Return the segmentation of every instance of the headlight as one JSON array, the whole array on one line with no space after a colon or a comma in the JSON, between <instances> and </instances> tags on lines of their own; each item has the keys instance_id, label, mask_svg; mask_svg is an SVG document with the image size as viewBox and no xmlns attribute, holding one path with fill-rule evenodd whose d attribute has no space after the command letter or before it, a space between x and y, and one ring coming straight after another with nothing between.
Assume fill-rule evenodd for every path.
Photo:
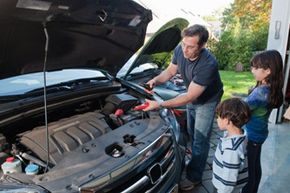
<instances>
[{"instance_id":1,"label":"headlight","mask_svg":"<svg viewBox=\"0 0 290 193\"><path fill-rule=\"evenodd\" d=\"M164 108L160 110L160 114L163 119L168 124L172 131L175 136L177 142L179 142L180 138L180 127L174 114L171 110Z\"/></svg>"},{"instance_id":2,"label":"headlight","mask_svg":"<svg viewBox=\"0 0 290 193\"><path fill-rule=\"evenodd\" d=\"M0 193L47 193L49 192L44 189L41 189L43 188L37 186L33 186L22 184L12 184L9 183L5 184L1 184L0 187Z\"/></svg>"},{"instance_id":3,"label":"headlight","mask_svg":"<svg viewBox=\"0 0 290 193\"><path fill-rule=\"evenodd\" d=\"M6 189L2 189L1 188L0 193L44 193L44 191L40 191L35 189L27 188L19 188L15 189L11 189L13 190L9 189L10 190Z\"/></svg>"}]
</instances>

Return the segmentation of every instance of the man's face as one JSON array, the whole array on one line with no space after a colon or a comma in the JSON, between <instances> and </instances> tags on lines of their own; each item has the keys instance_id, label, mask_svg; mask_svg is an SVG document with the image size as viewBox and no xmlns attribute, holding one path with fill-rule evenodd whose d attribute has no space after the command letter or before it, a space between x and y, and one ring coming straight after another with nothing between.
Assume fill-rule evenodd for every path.
<instances>
[{"instance_id":1,"label":"man's face","mask_svg":"<svg viewBox=\"0 0 290 193\"><path fill-rule=\"evenodd\" d=\"M198 36L188 37L190 36L186 36L182 39L181 44L183 52L185 58L192 60L196 59L198 57L201 50L203 46L198 46L199 38Z\"/></svg>"}]
</instances>

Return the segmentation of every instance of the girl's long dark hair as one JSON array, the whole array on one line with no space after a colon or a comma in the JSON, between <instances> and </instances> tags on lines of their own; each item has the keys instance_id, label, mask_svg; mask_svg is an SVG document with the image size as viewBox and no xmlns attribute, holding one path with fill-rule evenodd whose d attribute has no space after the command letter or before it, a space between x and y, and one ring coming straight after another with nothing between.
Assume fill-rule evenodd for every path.
<instances>
[{"instance_id":1,"label":"girl's long dark hair","mask_svg":"<svg viewBox=\"0 0 290 193\"><path fill-rule=\"evenodd\" d=\"M251 61L251 67L267 69L270 69L270 73L266 79L265 80L266 82L270 87L269 103L271 108L277 108L281 106L283 102L283 91L282 91L284 83L283 68L283 63L282 58L280 54L277 50L268 50L254 56ZM260 85L261 85L261 81L257 81L256 87Z\"/></svg>"}]
</instances>

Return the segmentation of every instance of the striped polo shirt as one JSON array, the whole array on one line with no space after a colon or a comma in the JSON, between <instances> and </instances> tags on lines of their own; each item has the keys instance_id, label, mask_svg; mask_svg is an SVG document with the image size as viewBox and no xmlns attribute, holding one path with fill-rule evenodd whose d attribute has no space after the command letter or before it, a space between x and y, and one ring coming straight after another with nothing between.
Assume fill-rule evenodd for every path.
<instances>
[{"instance_id":1,"label":"striped polo shirt","mask_svg":"<svg viewBox=\"0 0 290 193\"><path fill-rule=\"evenodd\" d=\"M240 189L246 185L248 178L248 165L246 152L246 148L247 140L245 134L241 135L236 135L228 137L221 138L216 150L213 162L213 176L212 180L213 184L218 191L218 193L232 193L239 192Z\"/></svg>"}]
</instances>

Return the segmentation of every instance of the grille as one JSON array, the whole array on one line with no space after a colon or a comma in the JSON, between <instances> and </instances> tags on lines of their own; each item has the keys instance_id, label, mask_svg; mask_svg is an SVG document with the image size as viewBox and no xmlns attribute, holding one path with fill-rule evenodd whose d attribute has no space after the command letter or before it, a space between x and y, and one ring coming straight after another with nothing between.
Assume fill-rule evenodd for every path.
<instances>
[{"instance_id":1,"label":"grille","mask_svg":"<svg viewBox=\"0 0 290 193\"><path fill-rule=\"evenodd\" d=\"M101 190L97 187L94 191L93 188L82 188L82 192L90 192L115 193L154 193L164 191L164 187L172 184L176 178L177 164L176 152L175 145L173 141L173 136L168 132L159 137L159 138L144 150L141 151L139 155L134 158L135 162L135 166L129 171L124 173L120 176L116 178L111 180L110 183L101 188Z\"/></svg>"},{"instance_id":2,"label":"grille","mask_svg":"<svg viewBox=\"0 0 290 193\"><path fill-rule=\"evenodd\" d=\"M120 192L123 193L127 193L132 192L136 193L151 192L158 192L158 191L162 185L164 185L169 178L170 176L174 175L174 164L175 162L173 150L171 148L170 153L170 157L166 159L162 160L161 159L160 166L162 171L160 176L159 178L159 174L155 174L157 176L154 176L154 172L153 172L152 176L150 175L149 177L148 173L136 181L134 179L134 183L133 183L128 187L124 190ZM118 192L116 191L111 191L114 192ZM155 169L154 166L153 169Z\"/></svg>"}]
</instances>

